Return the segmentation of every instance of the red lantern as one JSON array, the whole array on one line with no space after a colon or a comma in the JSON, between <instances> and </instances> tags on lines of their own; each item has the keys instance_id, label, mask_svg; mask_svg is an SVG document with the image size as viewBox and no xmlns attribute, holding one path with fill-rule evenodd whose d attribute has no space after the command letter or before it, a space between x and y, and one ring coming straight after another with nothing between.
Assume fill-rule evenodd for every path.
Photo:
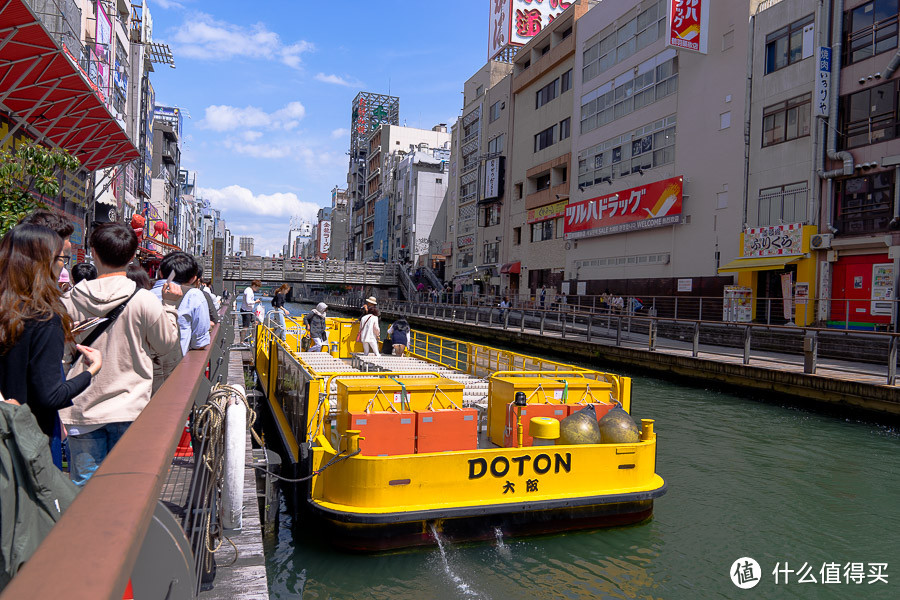
<instances>
[{"instance_id":1,"label":"red lantern","mask_svg":"<svg viewBox=\"0 0 900 600\"><path fill-rule=\"evenodd\" d=\"M154 236L157 236L161 235L163 239L168 239L168 226L166 222L162 221L156 221L154 224Z\"/></svg>"}]
</instances>

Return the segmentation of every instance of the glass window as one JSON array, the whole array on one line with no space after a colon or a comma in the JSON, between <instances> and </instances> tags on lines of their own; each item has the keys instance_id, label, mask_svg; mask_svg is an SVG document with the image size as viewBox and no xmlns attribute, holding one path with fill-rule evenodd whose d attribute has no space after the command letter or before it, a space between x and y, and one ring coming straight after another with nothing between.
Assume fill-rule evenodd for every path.
<instances>
[{"instance_id":1,"label":"glass window","mask_svg":"<svg viewBox=\"0 0 900 600\"><path fill-rule=\"evenodd\" d=\"M898 0L873 0L845 12L845 40L843 58L844 64L850 64L873 56L897 47L898 15Z\"/></svg>"},{"instance_id":2,"label":"glass window","mask_svg":"<svg viewBox=\"0 0 900 600\"><path fill-rule=\"evenodd\" d=\"M569 90L572 86L572 69L570 69L561 75L561 89L560 93L564 93Z\"/></svg>"},{"instance_id":3,"label":"glass window","mask_svg":"<svg viewBox=\"0 0 900 600\"><path fill-rule=\"evenodd\" d=\"M767 107L763 110L763 122L762 143L763 147L806 136L810 133L811 94L805 94L784 102Z\"/></svg>"},{"instance_id":4,"label":"glass window","mask_svg":"<svg viewBox=\"0 0 900 600\"><path fill-rule=\"evenodd\" d=\"M571 119L567 118L560 122L560 140L567 139L570 135L570 125Z\"/></svg>"},{"instance_id":5,"label":"glass window","mask_svg":"<svg viewBox=\"0 0 900 600\"><path fill-rule=\"evenodd\" d=\"M814 54L812 48L808 48L805 54L803 50L803 30L814 22L814 15L809 15L768 35L766 39L765 58L766 56L765 73L767 74L795 63L801 60Z\"/></svg>"}]
</instances>

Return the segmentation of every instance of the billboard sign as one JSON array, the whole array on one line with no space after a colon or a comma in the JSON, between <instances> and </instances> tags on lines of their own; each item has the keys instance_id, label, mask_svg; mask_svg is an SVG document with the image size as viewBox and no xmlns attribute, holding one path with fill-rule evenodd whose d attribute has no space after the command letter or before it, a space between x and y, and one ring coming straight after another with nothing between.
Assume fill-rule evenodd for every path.
<instances>
[{"instance_id":1,"label":"billboard sign","mask_svg":"<svg viewBox=\"0 0 900 600\"><path fill-rule=\"evenodd\" d=\"M549 25L558 15L571 5L572 1L556 0L490 0L489 50L488 59L492 59L504 49L509 46L524 46L545 27Z\"/></svg>"},{"instance_id":2,"label":"billboard sign","mask_svg":"<svg viewBox=\"0 0 900 600\"><path fill-rule=\"evenodd\" d=\"M564 232L566 240L615 234L681 223L682 201L682 176L672 178L570 204L566 207Z\"/></svg>"},{"instance_id":3,"label":"billboard sign","mask_svg":"<svg viewBox=\"0 0 900 600\"><path fill-rule=\"evenodd\" d=\"M482 187L481 200L499 198L503 192L504 162L504 157L497 157L485 160Z\"/></svg>"},{"instance_id":4,"label":"billboard sign","mask_svg":"<svg viewBox=\"0 0 900 600\"><path fill-rule=\"evenodd\" d=\"M319 224L318 236L319 246L319 257L323 259L327 258L330 250L331 225L331 221L321 221Z\"/></svg>"},{"instance_id":5,"label":"billboard sign","mask_svg":"<svg viewBox=\"0 0 900 600\"><path fill-rule=\"evenodd\" d=\"M742 257L758 257L802 254L802 223L794 223L775 226L768 226L746 229L743 238L743 250Z\"/></svg>"},{"instance_id":6,"label":"billboard sign","mask_svg":"<svg viewBox=\"0 0 900 600\"><path fill-rule=\"evenodd\" d=\"M98 84L103 94L108 96L110 87L109 82L110 72L111 54L110 49L112 41L112 26L103 4L100 0L96 1L96 25L95 38L96 40L95 49L98 61L98 69L100 80Z\"/></svg>"},{"instance_id":7,"label":"billboard sign","mask_svg":"<svg viewBox=\"0 0 900 600\"><path fill-rule=\"evenodd\" d=\"M146 95L144 99L145 104L144 108L145 112L143 125L144 129L143 168L144 193L147 198L151 195L152 166L153 130L152 126L155 104L155 93L152 85L148 77L146 77Z\"/></svg>"},{"instance_id":8,"label":"billboard sign","mask_svg":"<svg viewBox=\"0 0 900 600\"><path fill-rule=\"evenodd\" d=\"M679 49L689 50L705 54L707 53L709 18L709 6L710 0L668 0L668 14L666 44Z\"/></svg>"},{"instance_id":9,"label":"billboard sign","mask_svg":"<svg viewBox=\"0 0 900 600\"><path fill-rule=\"evenodd\" d=\"M559 202L529 210L527 212L527 223L529 224L565 216L569 200L564 200Z\"/></svg>"}]
</instances>

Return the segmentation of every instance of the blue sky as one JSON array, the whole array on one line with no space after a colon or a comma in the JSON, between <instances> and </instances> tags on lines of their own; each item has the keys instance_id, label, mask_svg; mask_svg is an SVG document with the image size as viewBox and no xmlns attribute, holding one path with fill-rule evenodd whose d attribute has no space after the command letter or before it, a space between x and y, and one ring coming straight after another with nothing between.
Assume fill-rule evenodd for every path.
<instances>
[{"instance_id":1,"label":"blue sky","mask_svg":"<svg viewBox=\"0 0 900 600\"><path fill-rule=\"evenodd\" d=\"M486 62L489 0L347 1L337 3L326 0L256 1L145 0L152 12L154 41L166 43L173 49L177 68L157 66L152 78L158 103L185 107L192 117L184 122L182 167L196 171L200 194L222 209L232 234L255 236L257 249L277 253L286 242L290 218L293 214L312 219L320 206L330 205L330 190L335 186L346 187L351 101L360 90L400 96L400 124L428 129L438 123L452 123L460 115L463 83Z\"/></svg>"}]
</instances>

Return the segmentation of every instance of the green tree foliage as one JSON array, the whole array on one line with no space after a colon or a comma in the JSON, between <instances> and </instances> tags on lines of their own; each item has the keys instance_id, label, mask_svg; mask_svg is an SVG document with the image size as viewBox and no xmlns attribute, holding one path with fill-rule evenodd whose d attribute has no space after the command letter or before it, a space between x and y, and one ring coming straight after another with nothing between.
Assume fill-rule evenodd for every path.
<instances>
[{"instance_id":1,"label":"green tree foliage","mask_svg":"<svg viewBox=\"0 0 900 600\"><path fill-rule=\"evenodd\" d=\"M0 236L2 236L22 218L38 208L48 208L43 199L57 197L60 193L60 172L73 172L81 166L80 161L63 149L50 149L37 144L26 144L13 149L9 147L0 148Z\"/></svg>"}]
</instances>

